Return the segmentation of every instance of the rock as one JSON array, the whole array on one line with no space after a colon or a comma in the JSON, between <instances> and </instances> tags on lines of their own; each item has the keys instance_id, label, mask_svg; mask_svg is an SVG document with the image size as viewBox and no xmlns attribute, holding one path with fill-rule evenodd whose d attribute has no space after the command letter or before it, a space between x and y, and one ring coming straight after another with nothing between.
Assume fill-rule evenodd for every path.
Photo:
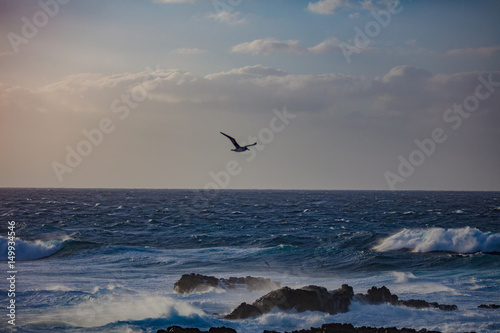
<instances>
[{"instance_id":1,"label":"rock","mask_svg":"<svg viewBox=\"0 0 500 333\"><path fill-rule=\"evenodd\" d=\"M236 309L232 311L229 315L225 316L226 319L241 319L255 317L261 315L262 313L256 306L248 304L244 302L244 303L240 304Z\"/></svg>"},{"instance_id":2,"label":"rock","mask_svg":"<svg viewBox=\"0 0 500 333\"><path fill-rule=\"evenodd\" d=\"M380 289L374 286L366 292L368 293L364 295L360 295L360 299L364 297L364 301L371 304L376 304L389 303L395 305L397 305L398 301L398 296L396 295L391 294L390 290L384 286L383 285Z\"/></svg>"},{"instance_id":3,"label":"rock","mask_svg":"<svg viewBox=\"0 0 500 333\"><path fill-rule=\"evenodd\" d=\"M197 328L184 328L177 326L172 326L168 328L166 329L168 330L157 330L157 333L237 333L237 331L231 328L223 327L214 327L210 328L208 332L206 331L201 331Z\"/></svg>"},{"instance_id":4,"label":"rock","mask_svg":"<svg viewBox=\"0 0 500 333\"><path fill-rule=\"evenodd\" d=\"M330 324L325 324L321 326L322 331L326 333L329 332L344 333L348 333L355 332L355 327L351 324L343 324L334 323Z\"/></svg>"},{"instance_id":5,"label":"rock","mask_svg":"<svg viewBox=\"0 0 500 333\"><path fill-rule=\"evenodd\" d=\"M208 333L236 333L238 332L234 329L225 327L217 327L215 328L213 327L209 329Z\"/></svg>"},{"instance_id":6,"label":"rock","mask_svg":"<svg viewBox=\"0 0 500 333\"><path fill-rule=\"evenodd\" d=\"M360 327L355 327L351 324L331 323L329 324L324 324L320 327L316 328L312 327L309 329L305 329L293 331L290 333L439 333L441 332L422 329L418 331L410 328L403 328L399 329L395 327L391 327L387 328L383 327L378 328L374 327L368 327L364 326ZM196 328L182 328L178 326L172 326L166 330L158 330L157 333L192 333L190 332L199 333L238 333L233 329L224 327L216 328L211 328L208 332L202 331ZM279 333L281 332L265 330L263 333Z\"/></svg>"},{"instance_id":7,"label":"rock","mask_svg":"<svg viewBox=\"0 0 500 333\"><path fill-rule=\"evenodd\" d=\"M174 284L174 291L178 293L187 293L208 291L213 288L233 289L240 285L246 285L247 290L252 291L266 289L275 289L280 287L280 283L271 281L270 279L259 277L253 277L249 276L245 277L230 277L229 279L219 278L192 273L182 275L180 279Z\"/></svg>"},{"instance_id":8,"label":"rock","mask_svg":"<svg viewBox=\"0 0 500 333\"><path fill-rule=\"evenodd\" d=\"M389 289L384 286L380 287L382 288L373 287L367 291L367 294L356 294L356 300L367 303L372 304L377 304L388 303L394 305L399 305L416 308L420 309L433 307L442 310L447 311L456 310L458 306L454 305L450 305L440 304L436 302L432 302L430 303L424 300L411 299L409 300L399 300L398 296L391 293Z\"/></svg>"},{"instance_id":9,"label":"rock","mask_svg":"<svg viewBox=\"0 0 500 333\"><path fill-rule=\"evenodd\" d=\"M368 327L364 326L360 327L355 327L351 324L330 323L332 324L325 324L318 328L305 329L296 331L292 331L291 333L441 333L436 331L430 331L423 329L418 331L414 329L405 328L399 329L395 327L382 327L378 328L374 327Z\"/></svg>"},{"instance_id":10,"label":"rock","mask_svg":"<svg viewBox=\"0 0 500 333\"><path fill-rule=\"evenodd\" d=\"M482 304L478 306L478 308L487 309L499 309L500 307L500 305L495 304L485 305L487 304Z\"/></svg>"},{"instance_id":11,"label":"rock","mask_svg":"<svg viewBox=\"0 0 500 333\"><path fill-rule=\"evenodd\" d=\"M174 285L174 291L177 293L190 293L196 291L206 291L219 286L219 281L217 278L210 276L206 276L192 273L190 274L184 274Z\"/></svg>"},{"instance_id":12,"label":"rock","mask_svg":"<svg viewBox=\"0 0 500 333\"><path fill-rule=\"evenodd\" d=\"M399 305L421 309L424 308L431 308L429 307L437 308L444 311L450 311L457 310L457 306L455 305L450 305L440 304L436 302L428 302L424 300L420 300L410 299L411 300L403 301L399 301L398 304Z\"/></svg>"},{"instance_id":13,"label":"rock","mask_svg":"<svg viewBox=\"0 0 500 333\"><path fill-rule=\"evenodd\" d=\"M430 306L430 305L427 301L423 300L409 299L411 300L399 301L398 305L401 305L409 307L418 308L418 309L429 308Z\"/></svg>"},{"instance_id":14,"label":"rock","mask_svg":"<svg viewBox=\"0 0 500 333\"><path fill-rule=\"evenodd\" d=\"M312 285L297 289L293 289L286 287L273 291L263 296L250 305L243 303L228 315L224 318L229 319L243 319L257 316L269 312L276 307L282 310L289 310L294 309L298 312L311 311L320 311L332 314L343 312L347 312L353 295L353 288L347 285L343 285L340 289L330 292L326 288Z\"/></svg>"},{"instance_id":15,"label":"rock","mask_svg":"<svg viewBox=\"0 0 500 333\"><path fill-rule=\"evenodd\" d=\"M158 330L157 333L198 333L202 332L197 328L184 328L177 326L172 326L168 328L166 329L168 330Z\"/></svg>"}]
</instances>

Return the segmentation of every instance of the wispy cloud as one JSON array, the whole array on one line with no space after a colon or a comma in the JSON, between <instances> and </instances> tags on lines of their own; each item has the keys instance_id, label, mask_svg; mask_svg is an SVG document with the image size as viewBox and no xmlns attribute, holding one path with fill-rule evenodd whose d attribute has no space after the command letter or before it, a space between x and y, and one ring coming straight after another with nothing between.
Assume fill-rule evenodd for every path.
<instances>
[{"instance_id":1,"label":"wispy cloud","mask_svg":"<svg viewBox=\"0 0 500 333\"><path fill-rule=\"evenodd\" d=\"M307 7L309 11L320 14L332 14L334 13L346 5L347 2L343 0L321 0L319 1L314 3L310 2L308 3L308 7Z\"/></svg>"},{"instance_id":2,"label":"wispy cloud","mask_svg":"<svg viewBox=\"0 0 500 333\"><path fill-rule=\"evenodd\" d=\"M240 12L220 11L222 12L206 14L208 15L206 17L215 21L222 22L231 25L235 25L244 24L248 23L248 19L241 17L241 13Z\"/></svg>"},{"instance_id":3,"label":"wispy cloud","mask_svg":"<svg viewBox=\"0 0 500 333\"><path fill-rule=\"evenodd\" d=\"M316 2L309 2L307 9L311 12L319 14L331 15L343 9L349 9L359 11L371 11L388 8L388 7L393 8L398 7L400 3L399 0L367 0L361 1L339 0L320 0ZM359 14L359 12L354 13L349 14L349 18L356 18Z\"/></svg>"},{"instance_id":4,"label":"wispy cloud","mask_svg":"<svg viewBox=\"0 0 500 333\"><path fill-rule=\"evenodd\" d=\"M296 53L323 54L321 53L337 52L341 53L342 51L341 46L340 48L341 42L336 37L332 37L323 41L316 45L311 47L305 47L300 45L299 41L295 40L288 40L282 41L272 38L259 39L249 42L239 44L232 47L231 52L236 53L248 53L256 55L260 54L267 55L277 53L287 53L291 54Z\"/></svg>"},{"instance_id":5,"label":"wispy cloud","mask_svg":"<svg viewBox=\"0 0 500 333\"><path fill-rule=\"evenodd\" d=\"M500 55L500 46L493 46L489 47L469 48L456 49L453 49L446 52L447 57L448 56L455 56L478 57L491 57L495 56Z\"/></svg>"},{"instance_id":6,"label":"wispy cloud","mask_svg":"<svg viewBox=\"0 0 500 333\"><path fill-rule=\"evenodd\" d=\"M251 42L247 42L236 45L232 47L231 52L236 53L266 54L277 53L298 53L304 51L297 40L291 40L281 41L274 38L267 38L263 39L258 39Z\"/></svg>"},{"instance_id":7,"label":"wispy cloud","mask_svg":"<svg viewBox=\"0 0 500 333\"><path fill-rule=\"evenodd\" d=\"M341 52L341 50L340 46L341 42L336 38L332 37L320 43L313 47L308 48L308 51L315 54L333 52Z\"/></svg>"}]
</instances>

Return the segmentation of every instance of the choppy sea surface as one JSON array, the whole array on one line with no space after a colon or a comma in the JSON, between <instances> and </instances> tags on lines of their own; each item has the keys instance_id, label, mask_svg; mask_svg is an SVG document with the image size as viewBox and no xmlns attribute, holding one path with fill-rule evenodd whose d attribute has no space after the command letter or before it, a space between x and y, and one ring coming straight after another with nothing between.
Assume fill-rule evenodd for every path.
<instances>
[{"instance_id":1,"label":"choppy sea surface","mask_svg":"<svg viewBox=\"0 0 500 333\"><path fill-rule=\"evenodd\" d=\"M500 304L500 192L439 192L223 190L210 192L191 190L17 189L0 189L0 290L2 302L0 331L37 332L154 332L172 325L207 329L213 326L233 327L240 333L268 330L290 331L333 322L372 326L425 328L449 332L500 332L500 310L476 308L481 304ZM273 311L259 317L242 320L226 320L216 314L227 314L242 302L250 303L269 291L226 290L216 289L190 294L175 294L173 284L183 275L191 272L219 277L254 276L270 278L284 286L297 287L314 284L335 290L345 283L353 286L355 293L364 293L372 286L386 286L401 299L422 299L443 304L456 304L459 310L419 309L388 305L369 305L352 302L349 312L333 315L317 312ZM15 222L16 245L15 250L15 297L8 297L8 228L11 221ZM8 301L16 299L15 326L8 323Z\"/></svg>"}]
</instances>

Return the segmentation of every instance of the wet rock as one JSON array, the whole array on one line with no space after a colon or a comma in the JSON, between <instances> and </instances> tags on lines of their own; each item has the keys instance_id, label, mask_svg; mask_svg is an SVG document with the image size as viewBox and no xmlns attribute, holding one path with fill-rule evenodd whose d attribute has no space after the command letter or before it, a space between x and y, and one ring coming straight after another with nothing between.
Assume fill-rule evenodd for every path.
<instances>
[{"instance_id":1,"label":"wet rock","mask_svg":"<svg viewBox=\"0 0 500 333\"><path fill-rule=\"evenodd\" d=\"M237 333L237 331L231 328L223 327L213 327L208 330L210 331L202 331L197 328L184 328L177 326L172 326L168 328L166 329L168 330L157 330L157 333Z\"/></svg>"},{"instance_id":2,"label":"wet rock","mask_svg":"<svg viewBox=\"0 0 500 333\"><path fill-rule=\"evenodd\" d=\"M312 327L309 329L296 330L289 333L441 333L438 331L434 331L423 329L417 330L409 328L403 328L399 329L395 327L369 327L365 326L359 327L355 327L351 324L329 323L316 328ZM165 330L158 330L157 333L238 333L233 329L224 327L216 328L211 328L208 332L200 330L196 328L182 328L178 326L173 326ZM264 330L263 333L281 333L276 331Z\"/></svg>"},{"instance_id":3,"label":"wet rock","mask_svg":"<svg viewBox=\"0 0 500 333\"><path fill-rule=\"evenodd\" d=\"M374 327L368 327L364 326L360 327L355 327L351 324L330 323L332 324L324 324L319 328L315 328L293 331L290 333L441 333L436 331L430 331L423 329L418 331L414 329L405 328L399 329L395 327L382 327L378 328Z\"/></svg>"},{"instance_id":4,"label":"wet rock","mask_svg":"<svg viewBox=\"0 0 500 333\"><path fill-rule=\"evenodd\" d=\"M500 305L494 304L485 305L487 304L482 304L478 306L478 308L487 309L499 309L500 307Z\"/></svg>"},{"instance_id":5,"label":"wet rock","mask_svg":"<svg viewBox=\"0 0 500 333\"><path fill-rule=\"evenodd\" d=\"M394 305L398 305L398 296L391 293L389 289L384 286L380 288L374 286L368 290L366 294L358 294L357 297L358 300L371 304L376 304L389 303Z\"/></svg>"},{"instance_id":6,"label":"wet rock","mask_svg":"<svg viewBox=\"0 0 500 333\"><path fill-rule=\"evenodd\" d=\"M231 277L227 279L223 278L217 278L213 276L209 276L192 273L182 275L180 279L174 284L174 291L178 293L183 293L202 292L211 290L213 288L232 289L241 286L246 286L247 290L252 291L256 290L275 289L280 287L280 282L274 282L267 278L247 276L248 277Z\"/></svg>"},{"instance_id":7,"label":"wet rock","mask_svg":"<svg viewBox=\"0 0 500 333\"><path fill-rule=\"evenodd\" d=\"M177 293L189 293L197 291L201 292L206 291L219 286L219 280L212 276L206 276L192 273L190 274L184 274L174 285L174 291Z\"/></svg>"},{"instance_id":8,"label":"wet rock","mask_svg":"<svg viewBox=\"0 0 500 333\"><path fill-rule=\"evenodd\" d=\"M380 287L382 288L373 287L367 291L367 294L357 294L355 298L359 301L371 304L379 304L388 303L394 305L399 305L421 309L426 308L437 308L441 310L448 311L456 310L458 306L454 305L450 305L440 304L436 302L428 302L424 300L413 299L407 300L399 300L398 296L391 293L389 289L384 286Z\"/></svg>"},{"instance_id":9,"label":"wet rock","mask_svg":"<svg viewBox=\"0 0 500 333\"><path fill-rule=\"evenodd\" d=\"M312 285L297 289L293 289L286 287L273 291L263 296L250 305L243 303L228 315L227 314L226 319L243 319L252 317L269 312L276 307L282 310L289 310L294 309L298 312L311 311L320 311L332 314L343 312L347 312L353 295L353 288L347 285L343 285L340 289L330 292L326 288Z\"/></svg>"},{"instance_id":10,"label":"wet rock","mask_svg":"<svg viewBox=\"0 0 500 333\"><path fill-rule=\"evenodd\" d=\"M455 305L450 305L440 304L436 302L428 302L424 300L419 300L411 299L409 300L403 301L399 301L398 304L399 305L421 309L426 308L437 308L444 311L450 311L457 310L457 306Z\"/></svg>"},{"instance_id":11,"label":"wet rock","mask_svg":"<svg viewBox=\"0 0 500 333\"><path fill-rule=\"evenodd\" d=\"M236 309L232 311L229 315L225 316L226 319L241 319L255 317L263 314L262 313L256 306L243 302L245 303L240 304Z\"/></svg>"}]
</instances>

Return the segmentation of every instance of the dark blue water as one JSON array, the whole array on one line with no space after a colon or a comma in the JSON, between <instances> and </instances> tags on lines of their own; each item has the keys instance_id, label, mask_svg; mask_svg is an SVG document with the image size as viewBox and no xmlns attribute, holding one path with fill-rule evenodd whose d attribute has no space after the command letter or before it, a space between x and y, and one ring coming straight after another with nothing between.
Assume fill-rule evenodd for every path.
<instances>
[{"instance_id":1,"label":"dark blue water","mask_svg":"<svg viewBox=\"0 0 500 333\"><path fill-rule=\"evenodd\" d=\"M423 327L449 331L500 331L500 323L494 311L476 309L480 303L500 303L499 283L500 273L500 192L395 192L373 191L282 191L108 190L48 189L1 189L0 193L1 239L2 260L6 263L7 221L15 221L17 281L16 301L19 305L15 328L22 332L69 331L109 331L152 332L171 325L187 325L205 328L224 325L237 328L239 332L257 332L265 329L288 330L320 325L326 322L350 322L356 325ZM380 316L380 306L353 304L350 313L333 316L319 313L272 313L259 318L233 322L211 315L228 312L243 301L251 302L266 292L232 292L217 290L202 294L178 295L173 292L173 283L183 274L193 272L223 277L248 275L269 277L288 286L316 284L335 289L345 282L355 287L355 292L364 292L373 285L385 285L402 298L418 298L460 306L456 312L407 309L383 305L385 316ZM13 328L3 319L0 327ZM4 295L8 288L6 284L1 286Z\"/></svg>"}]
</instances>

